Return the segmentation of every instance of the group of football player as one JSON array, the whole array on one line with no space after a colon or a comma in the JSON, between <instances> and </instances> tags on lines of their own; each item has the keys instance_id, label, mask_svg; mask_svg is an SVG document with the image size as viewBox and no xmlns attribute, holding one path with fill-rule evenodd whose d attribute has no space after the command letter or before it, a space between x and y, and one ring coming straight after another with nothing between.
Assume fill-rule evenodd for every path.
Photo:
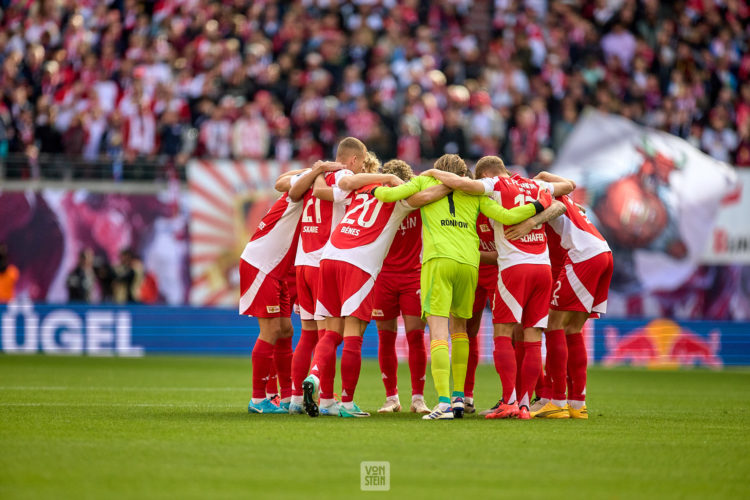
<instances>
[{"instance_id":1,"label":"group of football player","mask_svg":"<svg viewBox=\"0 0 750 500\"><path fill-rule=\"evenodd\" d=\"M569 195L576 187L572 181L543 171L532 180L511 174L498 156L480 158L472 174L461 157L449 153L438 159L433 168L416 177L407 163L394 159L382 165L360 140L349 136L339 143L335 160L281 175L274 186L283 194L265 215L241 255L239 312L258 319L259 334L252 353L252 398L248 405L249 413L280 413L356 417L369 417L353 400L361 368L362 337L369 322L375 319L379 338L378 357L387 399L378 413L398 412L402 409L398 394L396 340L400 315L406 335L412 392L410 410L426 420L455 419L476 411L473 391L479 355L478 333L483 312L489 300L492 312L495 367L502 385L502 395L496 405L479 413L487 419L588 418L585 401L587 357L582 331L587 318L605 312L613 262L608 244ZM431 409L424 400L426 366L425 323L429 329L431 373L439 399ZM293 350L291 314L294 308L300 313L301 333ZM340 398L334 395L337 349L342 342ZM547 355L543 368L541 345L544 333Z\"/></svg>"}]
</instances>

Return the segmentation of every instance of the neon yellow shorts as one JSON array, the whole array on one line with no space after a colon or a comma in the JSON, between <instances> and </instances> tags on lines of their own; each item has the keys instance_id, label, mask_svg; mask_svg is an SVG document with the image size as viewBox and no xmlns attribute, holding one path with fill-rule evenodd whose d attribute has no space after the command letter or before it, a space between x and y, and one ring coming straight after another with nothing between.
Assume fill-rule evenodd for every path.
<instances>
[{"instance_id":1,"label":"neon yellow shorts","mask_svg":"<svg viewBox=\"0 0 750 500\"><path fill-rule=\"evenodd\" d=\"M478 277L478 269L470 265L458 262L452 259L440 257L431 259L422 265L420 283L421 289L422 315L423 319L430 315L445 317L453 316L466 319L471 318Z\"/></svg>"}]
</instances>

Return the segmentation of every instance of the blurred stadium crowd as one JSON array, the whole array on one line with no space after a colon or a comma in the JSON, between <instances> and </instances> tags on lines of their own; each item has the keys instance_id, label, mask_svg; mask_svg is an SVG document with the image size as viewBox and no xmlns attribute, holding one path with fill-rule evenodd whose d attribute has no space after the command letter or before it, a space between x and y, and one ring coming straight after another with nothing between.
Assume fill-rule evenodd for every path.
<instances>
[{"instance_id":1,"label":"blurred stadium crowd","mask_svg":"<svg viewBox=\"0 0 750 500\"><path fill-rule=\"evenodd\" d=\"M510 163L540 169L549 164L585 106L590 105L684 137L719 160L750 167L750 7L741 0L693 0L665 2L654 0L493 0L485 1L306 0L290 2L233 0L203 2L198 0L116 1L75 0L3 1L0 25L0 158L23 159L5 175L20 178L63 175L49 156L75 162L74 176L147 177L181 169L189 157L298 159L307 163L329 155L341 135L358 136L382 158L398 157L417 166L444 153L457 153L468 159L499 153ZM107 162L104 174L94 174L86 162ZM157 170L134 167L153 164Z\"/></svg>"}]
</instances>

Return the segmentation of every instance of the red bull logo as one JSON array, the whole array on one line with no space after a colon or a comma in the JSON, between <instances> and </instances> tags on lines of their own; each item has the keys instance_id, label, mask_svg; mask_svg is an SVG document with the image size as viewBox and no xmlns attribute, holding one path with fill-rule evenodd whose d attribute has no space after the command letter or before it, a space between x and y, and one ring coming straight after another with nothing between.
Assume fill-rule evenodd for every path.
<instances>
[{"instance_id":1,"label":"red bull logo","mask_svg":"<svg viewBox=\"0 0 750 500\"><path fill-rule=\"evenodd\" d=\"M720 349L720 331L712 330L707 338L685 329L675 322L667 319L658 319L650 322L642 328L635 330L630 333L620 336L616 328L608 326L605 330L605 338L608 353L601 362L606 366L610 366L626 364L659 369L675 369L681 367L702 365L712 368L720 368L724 365L718 354Z\"/></svg>"}]
</instances>

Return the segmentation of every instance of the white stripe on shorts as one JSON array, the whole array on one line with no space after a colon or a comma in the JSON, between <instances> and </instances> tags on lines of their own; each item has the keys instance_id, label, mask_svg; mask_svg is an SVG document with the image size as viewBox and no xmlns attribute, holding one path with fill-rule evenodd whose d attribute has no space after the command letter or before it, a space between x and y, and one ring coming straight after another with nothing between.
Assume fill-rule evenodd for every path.
<instances>
[{"instance_id":1,"label":"white stripe on shorts","mask_svg":"<svg viewBox=\"0 0 750 500\"><path fill-rule=\"evenodd\" d=\"M331 314L320 301L317 301L316 304L315 315L315 319L318 320L322 318L330 317L332 316Z\"/></svg>"},{"instance_id":2,"label":"white stripe on shorts","mask_svg":"<svg viewBox=\"0 0 750 500\"><path fill-rule=\"evenodd\" d=\"M537 322L534 326L534 327L539 328L547 328L548 324L548 319L549 315L547 314Z\"/></svg>"},{"instance_id":3,"label":"white stripe on shorts","mask_svg":"<svg viewBox=\"0 0 750 500\"><path fill-rule=\"evenodd\" d=\"M502 278L502 273L498 272L498 290L501 297L503 301L510 310L515 320L520 323L522 318L522 307L513 296L503 283Z\"/></svg>"},{"instance_id":4,"label":"white stripe on shorts","mask_svg":"<svg viewBox=\"0 0 750 500\"><path fill-rule=\"evenodd\" d=\"M259 289L262 285L267 275L259 270L253 282L247 290L241 297L239 303L239 313L244 314L247 309L251 306L257 295Z\"/></svg>"},{"instance_id":5,"label":"white stripe on shorts","mask_svg":"<svg viewBox=\"0 0 750 500\"><path fill-rule=\"evenodd\" d=\"M374 284L374 279L370 276L360 289L351 296L342 304L341 311L342 318L343 317L349 316L359 308L364 300L373 288Z\"/></svg>"},{"instance_id":6,"label":"white stripe on shorts","mask_svg":"<svg viewBox=\"0 0 750 500\"><path fill-rule=\"evenodd\" d=\"M588 312L591 312L593 304L594 298L575 274L571 264L567 264L565 267L568 280L577 297Z\"/></svg>"},{"instance_id":7,"label":"white stripe on shorts","mask_svg":"<svg viewBox=\"0 0 750 500\"><path fill-rule=\"evenodd\" d=\"M299 309L300 319L303 320L312 320L314 319L314 315L310 312L305 309L300 305L299 304Z\"/></svg>"}]
</instances>

